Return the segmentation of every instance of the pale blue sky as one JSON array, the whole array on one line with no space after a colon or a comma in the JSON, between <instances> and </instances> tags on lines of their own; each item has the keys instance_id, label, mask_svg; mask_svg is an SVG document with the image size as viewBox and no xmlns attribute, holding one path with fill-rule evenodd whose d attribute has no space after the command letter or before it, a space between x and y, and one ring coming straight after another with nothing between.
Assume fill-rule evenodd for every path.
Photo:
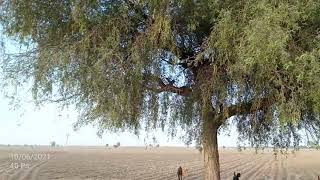
<instances>
[{"instance_id":1,"label":"pale blue sky","mask_svg":"<svg viewBox=\"0 0 320 180\"><path fill-rule=\"evenodd\" d=\"M49 104L39 109L38 109L31 103L24 102L19 110L14 110L10 108L8 99L2 98L0 104L0 123L1 121L0 130L0 144L33 144L48 145L50 141L55 141L59 144L65 145L66 141L66 134L70 134L68 142L68 145L95 145L114 144L119 141L122 145L131 146L143 146L145 134L146 133L142 132L139 139L136 135L127 132L123 133L106 133L100 138L96 135L97 129L92 126L86 126L77 131L73 131L72 124L77 120L77 112L72 110L61 112L56 104ZM183 142L177 138L172 139L167 137L166 133L159 130L150 133L148 143L152 143L151 137L156 136L159 144L163 146L184 146ZM234 128L231 131L231 137L224 135L219 136L219 145L232 146L236 146L236 134Z\"/></svg>"},{"instance_id":2,"label":"pale blue sky","mask_svg":"<svg viewBox=\"0 0 320 180\"><path fill-rule=\"evenodd\" d=\"M58 144L65 145L66 141L66 135L70 134L68 142L68 145L95 145L114 144L119 141L122 145L131 146L143 146L144 144L145 133L141 132L140 138L133 134L127 132L115 134L113 133L104 133L101 139L96 135L97 129L92 126L86 126L75 132L72 125L77 119L77 112L73 110L60 112L58 106L54 104L48 104L38 109L31 101L31 93L24 88L21 88L19 94L23 96L21 103L20 102L21 107L15 110L12 105L9 105L9 99L4 98L4 94L0 91L0 144L33 144L48 145L50 141L56 141ZM147 143L152 143L151 137L156 136L159 144L163 146L184 146L183 142L178 138L181 134L176 138L172 139L167 137L167 133L159 130L149 134L149 139ZM231 128L231 137L224 135L219 136L219 146L236 146L236 142L237 136L234 128ZM6 42L7 47L6 52L14 53L20 51L21 46L18 44L8 40Z\"/></svg>"}]
</instances>

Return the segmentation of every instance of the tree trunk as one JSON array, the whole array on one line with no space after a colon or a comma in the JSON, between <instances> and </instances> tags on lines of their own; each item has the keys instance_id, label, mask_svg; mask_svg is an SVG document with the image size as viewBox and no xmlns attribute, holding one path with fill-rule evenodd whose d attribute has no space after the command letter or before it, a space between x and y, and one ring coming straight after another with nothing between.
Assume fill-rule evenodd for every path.
<instances>
[{"instance_id":1,"label":"tree trunk","mask_svg":"<svg viewBox=\"0 0 320 180\"><path fill-rule=\"evenodd\" d=\"M203 142L204 162L204 166L205 180L220 180L220 171L219 156L218 149L217 134L219 126L214 123L214 120L208 117L204 119L203 128Z\"/></svg>"}]
</instances>

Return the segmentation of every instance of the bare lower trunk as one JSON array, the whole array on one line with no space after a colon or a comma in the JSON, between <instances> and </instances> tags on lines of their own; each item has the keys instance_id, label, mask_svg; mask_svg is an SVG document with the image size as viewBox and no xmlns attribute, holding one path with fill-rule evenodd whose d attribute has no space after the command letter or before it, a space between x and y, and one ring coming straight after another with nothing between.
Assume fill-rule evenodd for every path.
<instances>
[{"instance_id":1,"label":"bare lower trunk","mask_svg":"<svg viewBox=\"0 0 320 180\"><path fill-rule=\"evenodd\" d=\"M220 180L220 167L219 162L218 145L217 138L218 126L214 124L214 122L207 119L208 120L204 120L203 129L203 141L204 161L204 166L205 180Z\"/></svg>"}]
</instances>

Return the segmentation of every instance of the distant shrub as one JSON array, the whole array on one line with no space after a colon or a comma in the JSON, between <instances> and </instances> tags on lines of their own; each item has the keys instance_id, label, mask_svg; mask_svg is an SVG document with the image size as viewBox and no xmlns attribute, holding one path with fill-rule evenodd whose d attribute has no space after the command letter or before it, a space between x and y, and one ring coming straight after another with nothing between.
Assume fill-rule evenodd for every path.
<instances>
[{"instance_id":1,"label":"distant shrub","mask_svg":"<svg viewBox=\"0 0 320 180\"><path fill-rule=\"evenodd\" d=\"M109 147L109 144L107 144L104 146Z\"/></svg>"},{"instance_id":2,"label":"distant shrub","mask_svg":"<svg viewBox=\"0 0 320 180\"><path fill-rule=\"evenodd\" d=\"M203 150L203 147L199 145L197 145L196 148L201 154Z\"/></svg>"},{"instance_id":3,"label":"distant shrub","mask_svg":"<svg viewBox=\"0 0 320 180\"><path fill-rule=\"evenodd\" d=\"M319 150L320 148L320 146L319 141L308 141L307 144L309 148Z\"/></svg>"},{"instance_id":4,"label":"distant shrub","mask_svg":"<svg viewBox=\"0 0 320 180\"><path fill-rule=\"evenodd\" d=\"M121 147L120 146L120 142L118 142L114 145L112 146L115 148Z\"/></svg>"},{"instance_id":5,"label":"distant shrub","mask_svg":"<svg viewBox=\"0 0 320 180\"><path fill-rule=\"evenodd\" d=\"M160 146L161 145L157 144L156 147L159 148Z\"/></svg>"},{"instance_id":6,"label":"distant shrub","mask_svg":"<svg viewBox=\"0 0 320 180\"><path fill-rule=\"evenodd\" d=\"M239 144L237 147L238 152L241 152L242 150L241 146Z\"/></svg>"},{"instance_id":7,"label":"distant shrub","mask_svg":"<svg viewBox=\"0 0 320 180\"><path fill-rule=\"evenodd\" d=\"M56 142L55 141L51 141L50 144L51 147L55 147L56 146Z\"/></svg>"},{"instance_id":8,"label":"distant shrub","mask_svg":"<svg viewBox=\"0 0 320 180\"><path fill-rule=\"evenodd\" d=\"M156 144L157 142L156 138L155 137L151 138L153 139L153 144Z\"/></svg>"}]
</instances>

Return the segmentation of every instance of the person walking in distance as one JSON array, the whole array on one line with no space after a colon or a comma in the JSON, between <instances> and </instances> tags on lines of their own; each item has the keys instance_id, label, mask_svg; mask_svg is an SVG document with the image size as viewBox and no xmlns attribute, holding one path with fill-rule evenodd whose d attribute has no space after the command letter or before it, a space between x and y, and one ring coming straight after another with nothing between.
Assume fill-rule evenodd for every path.
<instances>
[{"instance_id":1,"label":"person walking in distance","mask_svg":"<svg viewBox=\"0 0 320 180\"><path fill-rule=\"evenodd\" d=\"M178 169L177 173L178 177L178 180L182 180L182 168L181 165Z\"/></svg>"}]
</instances>

